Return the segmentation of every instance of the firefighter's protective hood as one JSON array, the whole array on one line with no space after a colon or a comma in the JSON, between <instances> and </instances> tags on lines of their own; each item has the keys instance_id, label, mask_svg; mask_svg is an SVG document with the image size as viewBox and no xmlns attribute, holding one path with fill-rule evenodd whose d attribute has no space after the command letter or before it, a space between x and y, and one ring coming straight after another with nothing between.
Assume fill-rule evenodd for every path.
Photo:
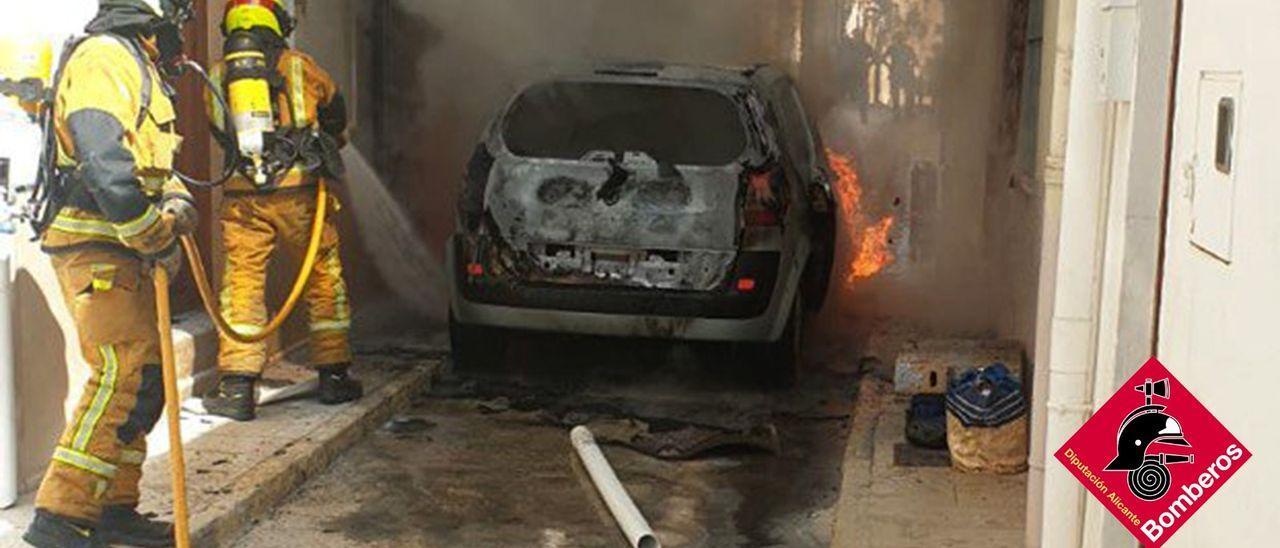
<instances>
[{"instance_id":1,"label":"firefighter's protective hood","mask_svg":"<svg viewBox=\"0 0 1280 548\"><path fill-rule=\"evenodd\" d=\"M87 33L101 33L133 28L138 29L154 27L158 24L169 24L178 29L191 17L191 0L99 0L99 11L86 27Z\"/></svg>"},{"instance_id":2,"label":"firefighter's protective hood","mask_svg":"<svg viewBox=\"0 0 1280 548\"><path fill-rule=\"evenodd\" d=\"M181 58L183 48L182 27L192 17L192 0L99 0L99 11L86 27L86 32L90 34L112 33L127 37L154 37L154 46L158 51L161 67L168 70L170 64Z\"/></svg>"}]
</instances>

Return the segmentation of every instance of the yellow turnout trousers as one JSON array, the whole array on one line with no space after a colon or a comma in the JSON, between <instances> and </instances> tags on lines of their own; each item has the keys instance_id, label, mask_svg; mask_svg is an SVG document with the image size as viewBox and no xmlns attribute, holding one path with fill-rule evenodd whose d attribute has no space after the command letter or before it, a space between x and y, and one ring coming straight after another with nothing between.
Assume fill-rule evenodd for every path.
<instances>
[{"instance_id":1,"label":"yellow turnout trousers","mask_svg":"<svg viewBox=\"0 0 1280 548\"><path fill-rule=\"evenodd\" d=\"M65 299L76 323L81 350L91 369L91 375L53 455L52 461L37 495L36 506L63 516L96 522L104 505L136 505L139 499L138 485L146 452L146 437L158 420L163 409L164 398L153 286L140 258L122 249L87 247L50 256Z\"/></svg>"},{"instance_id":2,"label":"yellow turnout trousers","mask_svg":"<svg viewBox=\"0 0 1280 548\"><path fill-rule=\"evenodd\" d=\"M266 194L235 194L224 198L221 215L226 261L220 300L223 315L238 332L249 334L260 332L269 319L265 301L266 278L272 254L278 241L294 256L301 257L306 251L315 214L316 196L314 187L286 189ZM351 362L348 335L350 324L350 308L339 255L339 237L334 218L338 203L332 196L313 273L304 294L309 315L309 339L312 365L320 367ZM223 374L260 375L267 360L266 343L243 344L222 336L219 359L219 371Z\"/></svg>"}]
</instances>

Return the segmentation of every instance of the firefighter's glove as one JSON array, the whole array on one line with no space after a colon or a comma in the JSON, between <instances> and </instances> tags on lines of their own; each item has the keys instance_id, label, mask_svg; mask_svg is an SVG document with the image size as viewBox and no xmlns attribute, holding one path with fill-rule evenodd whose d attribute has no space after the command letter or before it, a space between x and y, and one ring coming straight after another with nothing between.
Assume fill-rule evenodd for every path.
<instances>
[{"instance_id":1,"label":"firefighter's glove","mask_svg":"<svg viewBox=\"0 0 1280 548\"><path fill-rule=\"evenodd\" d=\"M159 253L149 258L152 268L162 268L167 272L170 280L174 280L181 273L184 256L183 247L175 240L171 245Z\"/></svg>"},{"instance_id":2,"label":"firefighter's glove","mask_svg":"<svg viewBox=\"0 0 1280 548\"><path fill-rule=\"evenodd\" d=\"M199 220L199 214L189 197L183 196L166 197L161 204L161 212L172 219L172 231L177 237L193 233L197 228Z\"/></svg>"}]
</instances>

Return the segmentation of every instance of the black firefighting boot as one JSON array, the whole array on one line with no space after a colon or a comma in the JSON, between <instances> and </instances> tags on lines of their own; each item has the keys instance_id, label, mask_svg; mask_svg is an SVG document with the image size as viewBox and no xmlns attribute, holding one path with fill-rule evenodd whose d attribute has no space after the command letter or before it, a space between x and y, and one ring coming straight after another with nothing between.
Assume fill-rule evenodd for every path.
<instances>
[{"instance_id":1,"label":"black firefighting boot","mask_svg":"<svg viewBox=\"0 0 1280 548\"><path fill-rule=\"evenodd\" d=\"M227 375L220 378L217 386L202 398L206 412L210 414L229 418L238 421L250 421L256 419L256 393L255 389L256 377L244 375Z\"/></svg>"},{"instance_id":2,"label":"black firefighting boot","mask_svg":"<svg viewBox=\"0 0 1280 548\"><path fill-rule=\"evenodd\" d=\"M108 546L95 529L72 520L46 511L41 509L37 509L33 521L22 537L24 541L38 548L107 548Z\"/></svg>"},{"instance_id":3,"label":"black firefighting boot","mask_svg":"<svg viewBox=\"0 0 1280 548\"><path fill-rule=\"evenodd\" d=\"M97 530L103 542L113 545L120 545L150 548L161 548L174 546L173 528L171 523L152 520L138 512L132 506L117 505L105 507Z\"/></svg>"},{"instance_id":4,"label":"black firefighting boot","mask_svg":"<svg viewBox=\"0 0 1280 548\"><path fill-rule=\"evenodd\" d=\"M353 401L363 396L363 387L360 382L350 377L349 372L349 364L319 367L319 401L326 405L334 405Z\"/></svg>"}]
</instances>

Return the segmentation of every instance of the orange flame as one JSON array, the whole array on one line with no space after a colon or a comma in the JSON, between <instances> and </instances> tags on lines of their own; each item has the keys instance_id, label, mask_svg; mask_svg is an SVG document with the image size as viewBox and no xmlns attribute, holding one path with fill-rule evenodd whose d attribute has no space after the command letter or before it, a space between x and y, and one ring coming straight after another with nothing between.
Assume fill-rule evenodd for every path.
<instances>
[{"instance_id":1,"label":"orange flame","mask_svg":"<svg viewBox=\"0 0 1280 548\"><path fill-rule=\"evenodd\" d=\"M827 149L828 163L835 177L834 192L841 213L839 221L852 249L850 261L846 268L845 283L850 289L857 280L875 276L895 260L889 245L890 232L895 222L894 217L889 216L873 222L867 216L862 205L863 190L852 155L843 155Z\"/></svg>"},{"instance_id":2,"label":"orange flame","mask_svg":"<svg viewBox=\"0 0 1280 548\"><path fill-rule=\"evenodd\" d=\"M890 216L882 219L863 231L857 256L852 265L851 274L854 278L867 278L875 275L893 262L894 258L889 248L889 235L895 221L894 217Z\"/></svg>"}]
</instances>

